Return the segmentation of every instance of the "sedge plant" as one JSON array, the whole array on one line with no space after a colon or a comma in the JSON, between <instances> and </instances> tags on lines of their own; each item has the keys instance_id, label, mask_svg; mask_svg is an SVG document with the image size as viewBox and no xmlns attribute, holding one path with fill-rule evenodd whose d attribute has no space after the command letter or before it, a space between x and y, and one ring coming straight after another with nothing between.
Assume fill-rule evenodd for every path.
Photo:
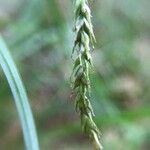
<instances>
[{"instance_id":1,"label":"sedge plant","mask_svg":"<svg viewBox=\"0 0 150 150\"><path fill-rule=\"evenodd\" d=\"M94 150L102 150L102 146L100 142L100 133L98 128L93 120L94 113L90 102L90 82L89 75L90 67L92 66L91 47L91 46L94 47L93 44L96 41L95 38L91 21L91 12L89 7L88 0L75 0L75 28L74 26L75 34L75 40L72 54L75 57L74 60L73 72L71 78L73 86L73 92L75 96L76 108L77 112L79 112L81 120L82 130L87 134L91 141L92 141Z\"/></svg>"}]
</instances>

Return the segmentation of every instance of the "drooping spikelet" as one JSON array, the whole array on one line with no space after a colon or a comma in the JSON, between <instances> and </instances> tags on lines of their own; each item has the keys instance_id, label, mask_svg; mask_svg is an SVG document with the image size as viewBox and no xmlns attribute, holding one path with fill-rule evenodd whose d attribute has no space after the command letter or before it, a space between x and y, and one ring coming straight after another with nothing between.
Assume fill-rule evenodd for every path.
<instances>
[{"instance_id":1,"label":"drooping spikelet","mask_svg":"<svg viewBox=\"0 0 150 150\"><path fill-rule=\"evenodd\" d=\"M93 120L94 113L89 99L90 97L90 92L89 94L90 88L89 69L92 65L92 60L90 52L90 47L93 46L94 41L95 43L95 38L91 21L91 13L90 9L88 5L88 0L75 0L75 35L76 35L73 49L73 53L75 56L75 58L72 76L73 87L73 91L75 95L76 103L76 108L77 112L79 112L81 119L81 123L83 131L88 135L92 142L95 150L102 150L102 147L100 143L100 134L98 129L96 125Z\"/></svg>"}]
</instances>

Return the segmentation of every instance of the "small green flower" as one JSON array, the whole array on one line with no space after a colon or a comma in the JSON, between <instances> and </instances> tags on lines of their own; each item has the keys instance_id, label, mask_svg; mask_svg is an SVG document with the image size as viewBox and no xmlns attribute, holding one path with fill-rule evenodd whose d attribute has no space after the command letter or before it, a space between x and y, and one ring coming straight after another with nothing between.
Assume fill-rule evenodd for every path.
<instances>
[{"instance_id":1,"label":"small green flower","mask_svg":"<svg viewBox=\"0 0 150 150\"><path fill-rule=\"evenodd\" d=\"M88 135L92 142L95 150L102 150L102 146L100 142L100 133L96 125L93 120L94 114L89 98L90 98L90 84L89 73L89 69L92 65L92 59L90 51L90 46L94 47L93 44L96 41L95 38L91 21L91 13L90 9L88 5L88 0L76 0L75 3L75 28L74 26L76 36L73 49L72 54L74 54L76 58L75 57L72 75L71 77L73 85L73 91L75 95L76 107L76 111L79 112L81 120L81 125L84 132Z\"/></svg>"}]
</instances>

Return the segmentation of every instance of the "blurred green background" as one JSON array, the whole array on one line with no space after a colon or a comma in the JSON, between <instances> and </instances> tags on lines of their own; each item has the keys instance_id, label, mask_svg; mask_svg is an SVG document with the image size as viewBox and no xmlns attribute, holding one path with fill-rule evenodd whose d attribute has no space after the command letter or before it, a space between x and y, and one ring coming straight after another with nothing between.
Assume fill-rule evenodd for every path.
<instances>
[{"instance_id":1,"label":"blurred green background","mask_svg":"<svg viewBox=\"0 0 150 150\"><path fill-rule=\"evenodd\" d=\"M9 47L24 81L29 96L37 127L41 150L90 150L92 149L86 136L82 134L80 126L80 119L74 108L74 100L70 99L71 91L69 78L70 78L72 67L71 53L73 45L74 36L73 31L73 1L65 0L0 0L0 31ZM95 120L102 132L102 142L105 150L150 150L150 105L149 101L150 97L150 31L150 0L95 0L90 2L92 11L94 30L97 41L95 45L95 49L92 53L94 63L94 67L91 71L92 96L91 100L96 114ZM12 97L9 87L1 69L0 72L0 150L19 150L24 149L22 134L17 112Z\"/></svg>"}]
</instances>

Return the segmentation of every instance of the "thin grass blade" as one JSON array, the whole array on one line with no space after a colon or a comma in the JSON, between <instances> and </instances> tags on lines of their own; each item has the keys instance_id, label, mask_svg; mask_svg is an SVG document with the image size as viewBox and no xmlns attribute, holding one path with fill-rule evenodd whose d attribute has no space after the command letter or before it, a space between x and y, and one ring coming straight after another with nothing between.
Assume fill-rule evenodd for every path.
<instances>
[{"instance_id":1,"label":"thin grass blade","mask_svg":"<svg viewBox=\"0 0 150 150\"><path fill-rule=\"evenodd\" d=\"M17 109L20 119L21 124L23 131L24 138L26 149L27 150L39 150L39 146L37 136L36 130L33 118L32 112L30 106L28 102L28 98L22 81L18 71L14 62L4 41L0 35L0 63L7 79L13 95Z\"/></svg>"}]
</instances>

